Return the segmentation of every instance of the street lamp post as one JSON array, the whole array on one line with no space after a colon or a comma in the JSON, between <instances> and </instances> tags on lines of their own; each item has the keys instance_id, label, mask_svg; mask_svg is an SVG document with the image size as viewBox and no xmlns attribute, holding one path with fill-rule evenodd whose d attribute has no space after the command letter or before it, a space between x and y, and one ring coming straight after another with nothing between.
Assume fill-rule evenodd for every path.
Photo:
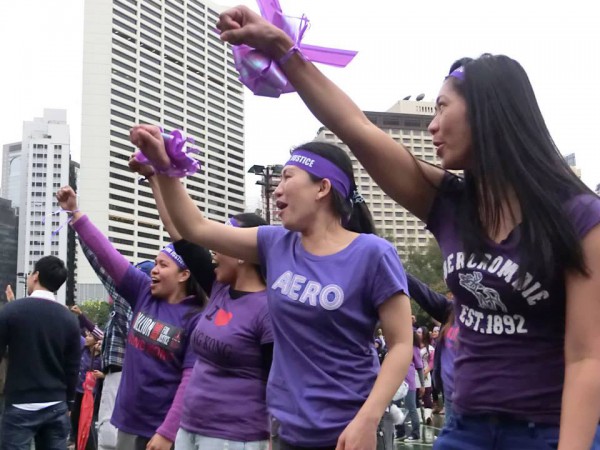
<instances>
[{"instance_id":1,"label":"street lamp post","mask_svg":"<svg viewBox=\"0 0 600 450\"><path fill-rule=\"evenodd\" d=\"M283 167L282 165L269 165L265 166L261 165L253 165L248 171L248 173L252 173L261 177L261 179L255 184L262 186L262 197L265 203L265 211L266 215L265 219L269 225L271 222L270 195L274 190L276 186L273 182L273 177L280 177Z\"/></svg>"}]
</instances>

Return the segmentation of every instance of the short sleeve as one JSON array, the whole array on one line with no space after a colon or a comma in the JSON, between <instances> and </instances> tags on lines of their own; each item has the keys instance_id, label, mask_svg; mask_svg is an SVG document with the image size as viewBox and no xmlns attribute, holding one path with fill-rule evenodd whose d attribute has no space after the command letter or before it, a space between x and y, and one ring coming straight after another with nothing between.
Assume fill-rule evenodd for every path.
<instances>
[{"instance_id":1,"label":"short sleeve","mask_svg":"<svg viewBox=\"0 0 600 450\"><path fill-rule=\"evenodd\" d=\"M261 345L273 343L274 339L273 337L271 317L269 311L268 303L265 298L263 305L257 318L256 331L257 338L260 344Z\"/></svg>"},{"instance_id":2,"label":"short sleeve","mask_svg":"<svg viewBox=\"0 0 600 450\"><path fill-rule=\"evenodd\" d=\"M261 266L263 269L267 267L268 253L270 248L272 248L275 242L286 234L287 230L281 226L258 226L257 239L258 253Z\"/></svg>"},{"instance_id":3,"label":"short sleeve","mask_svg":"<svg viewBox=\"0 0 600 450\"><path fill-rule=\"evenodd\" d=\"M134 309L138 308L138 299L146 298L150 298L150 277L138 269L132 266L129 266L119 286L116 287L116 292L124 298L130 305Z\"/></svg>"},{"instance_id":4,"label":"short sleeve","mask_svg":"<svg viewBox=\"0 0 600 450\"><path fill-rule=\"evenodd\" d=\"M392 296L399 293L409 294L407 284L407 277L399 257L394 248L390 246L382 253L379 262L376 266L371 289L371 298L375 307L377 308Z\"/></svg>"},{"instance_id":5,"label":"short sleeve","mask_svg":"<svg viewBox=\"0 0 600 450\"><path fill-rule=\"evenodd\" d=\"M579 238L583 239L588 232L597 225L600 224L600 197L590 194L583 194L574 197L566 203L566 209L567 215L571 220L576 233Z\"/></svg>"},{"instance_id":6,"label":"short sleeve","mask_svg":"<svg viewBox=\"0 0 600 450\"><path fill-rule=\"evenodd\" d=\"M186 328L186 332L187 336L186 341L186 346L183 359L183 369L193 368L194 365L197 359L197 354L194 352L192 343L191 341L193 332L196 327L199 320L201 316L201 312L198 312L196 315L189 319Z\"/></svg>"}]
</instances>

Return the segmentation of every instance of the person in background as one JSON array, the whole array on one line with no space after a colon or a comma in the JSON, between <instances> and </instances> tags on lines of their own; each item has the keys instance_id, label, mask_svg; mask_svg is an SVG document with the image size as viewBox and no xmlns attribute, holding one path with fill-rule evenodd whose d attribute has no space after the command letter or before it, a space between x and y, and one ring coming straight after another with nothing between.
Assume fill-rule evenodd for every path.
<instances>
[{"instance_id":1,"label":"person in background","mask_svg":"<svg viewBox=\"0 0 600 450\"><path fill-rule=\"evenodd\" d=\"M84 382L88 371L92 371L97 381L103 378L101 357L97 337L87 330L82 330L86 337L81 337L81 343L82 349L80 363L79 374L73 408L70 415L71 423L71 441L77 445L78 439L79 422L82 402L84 391ZM96 428L93 420L90 428L90 432L86 447L86 450L95 450L97 447L97 437ZM98 382L94 390L94 395L98 394ZM78 308L75 306L71 308L72 313L74 308Z\"/></svg>"},{"instance_id":2,"label":"person in background","mask_svg":"<svg viewBox=\"0 0 600 450\"><path fill-rule=\"evenodd\" d=\"M44 256L37 261L26 282L28 297L8 304L0 310L0 359L4 357L8 349L10 355L5 388L5 399L6 403L1 426L1 450L29 450L34 440L37 450L53 450L66 448L69 431L68 413L73 403L80 361L80 330L76 319L65 306L57 302L54 293L66 282L67 270L62 260L54 256Z\"/></svg>"},{"instance_id":3,"label":"person in background","mask_svg":"<svg viewBox=\"0 0 600 450\"><path fill-rule=\"evenodd\" d=\"M110 424L121 379L127 339L133 311L127 302L117 291L113 280L99 262L96 256L78 236L79 243L84 254L103 286L107 293L111 307L109 319L104 331L104 336L102 340L102 362L104 377L98 413L98 450L115 450L117 441L117 428ZM82 313L78 317L81 325L91 333L99 328ZM145 260L134 266L149 277L154 264L152 261Z\"/></svg>"},{"instance_id":4,"label":"person in background","mask_svg":"<svg viewBox=\"0 0 600 450\"><path fill-rule=\"evenodd\" d=\"M420 420L417 405L417 385L423 386L424 382L423 364L423 360L421 356L421 337L415 330L413 333L413 351L412 358L405 380L408 385L408 392L405 399L395 402L398 407L403 406L407 411L406 418L410 420L410 430L406 431L406 422L400 425L396 426L396 432L397 440L412 442L420 440ZM419 388L420 394L424 393L424 388Z\"/></svg>"},{"instance_id":5,"label":"person in background","mask_svg":"<svg viewBox=\"0 0 600 450\"><path fill-rule=\"evenodd\" d=\"M433 291L425 284L411 274L407 273L408 284L412 299L428 314L436 320L444 324L434 354L433 385L442 393L444 402L445 424L449 423L453 418L452 397L454 389L454 361L456 356L458 333L458 326L455 322L453 303L448 297Z\"/></svg>"}]
</instances>

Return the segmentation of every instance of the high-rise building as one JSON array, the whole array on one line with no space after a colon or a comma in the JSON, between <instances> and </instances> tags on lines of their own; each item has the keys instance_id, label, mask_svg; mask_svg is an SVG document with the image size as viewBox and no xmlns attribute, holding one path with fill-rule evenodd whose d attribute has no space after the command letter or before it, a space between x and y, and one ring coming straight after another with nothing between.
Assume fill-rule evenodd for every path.
<instances>
[{"instance_id":1,"label":"high-rise building","mask_svg":"<svg viewBox=\"0 0 600 450\"><path fill-rule=\"evenodd\" d=\"M572 153L565 156L564 157L564 158L567 163L571 168L576 175L577 177L581 178L582 175L581 168L578 167L576 161L576 157L575 153Z\"/></svg>"},{"instance_id":2,"label":"high-rise building","mask_svg":"<svg viewBox=\"0 0 600 450\"><path fill-rule=\"evenodd\" d=\"M21 165L21 158L22 154L21 149L21 142L17 142L3 145L1 195L12 202L12 208L19 208L20 196L20 191L22 183L20 183Z\"/></svg>"},{"instance_id":3,"label":"high-rise building","mask_svg":"<svg viewBox=\"0 0 600 450\"><path fill-rule=\"evenodd\" d=\"M15 210L8 199L0 198L0 249L2 249L2 258L0 258L0 287L3 291L0 295L1 300L3 297L3 292L7 285L11 285L15 294L17 291L17 263L18 241L18 217Z\"/></svg>"},{"instance_id":4,"label":"high-rise building","mask_svg":"<svg viewBox=\"0 0 600 450\"><path fill-rule=\"evenodd\" d=\"M425 228L425 224L398 204L383 192L353 155L349 152L352 161L357 188L364 198L373 216L374 221L379 234L394 243L399 252L404 256L410 248L419 249L427 246L431 235ZM430 163L439 164L432 138L427 128L434 114L434 104L429 102L403 100L398 102L385 112L365 112L370 121L389 134L396 142L401 143L412 152L414 156ZM318 133L317 140L325 140L336 144L347 150L347 147L332 132L325 128L321 128Z\"/></svg>"},{"instance_id":5,"label":"high-rise building","mask_svg":"<svg viewBox=\"0 0 600 450\"><path fill-rule=\"evenodd\" d=\"M55 255L67 263L67 242L68 226L57 231L62 221L67 218L62 215L53 214L58 208L55 196L56 191L62 186L69 183L70 133L66 118L66 111L57 109L45 109L43 117L24 122L22 142L5 145L3 159L10 162L3 168L3 186L7 186L5 195L9 198L17 198L15 203L18 207L19 225L17 272L27 274L33 269L34 265L42 256ZM66 303L66 289L64 285L58 292L57 297L60 302ZM23 296L25 292L23 283L19 283L16 295Z\"/></svg>"},{"instance_id":6,"label":"high-rise building","mask_svg":"<svg viewBox=\"0 0 600 450\"><path fill-rule=\"evenodd\" d=\"M244 211L244 153L243 92L229 47L222 42L214 31L220 8L208 2L197 0L98 0L85 3L84 33L81 175L79 192L81 206L102 232L106 233L119 251L133 262L145 259L153 259L168 237L160 222L150 190L146 185L137 183L137 177L128 170L127 161L133 150L129 137L129 128L138 123L160 124L167 130L180 129L195 140L195 146L201 150L202 172L184 180L189 193L209 218L224 221L231 215ZM98 285L98 280L80 254L79 283ZM90 291L83 285L80 293Z\"/></svg>"}]
</instances>

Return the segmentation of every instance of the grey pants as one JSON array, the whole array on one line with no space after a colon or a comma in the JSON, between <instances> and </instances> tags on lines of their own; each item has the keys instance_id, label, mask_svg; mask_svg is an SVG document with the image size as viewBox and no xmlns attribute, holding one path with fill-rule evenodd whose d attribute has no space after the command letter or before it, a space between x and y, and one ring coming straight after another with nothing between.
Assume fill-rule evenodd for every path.
<instances>
[{"instance_id":1,"label":"grey pants","mask_svg":"<svg viewBox=\"0 0 600 450\"><path fill-rule=\"evenodd\" d=\"M150 439L145 437L130 434L123 432L119 430L117 435L117 439L116 450L146 450L146 447Z\"/></svg>"}]
</instances>

